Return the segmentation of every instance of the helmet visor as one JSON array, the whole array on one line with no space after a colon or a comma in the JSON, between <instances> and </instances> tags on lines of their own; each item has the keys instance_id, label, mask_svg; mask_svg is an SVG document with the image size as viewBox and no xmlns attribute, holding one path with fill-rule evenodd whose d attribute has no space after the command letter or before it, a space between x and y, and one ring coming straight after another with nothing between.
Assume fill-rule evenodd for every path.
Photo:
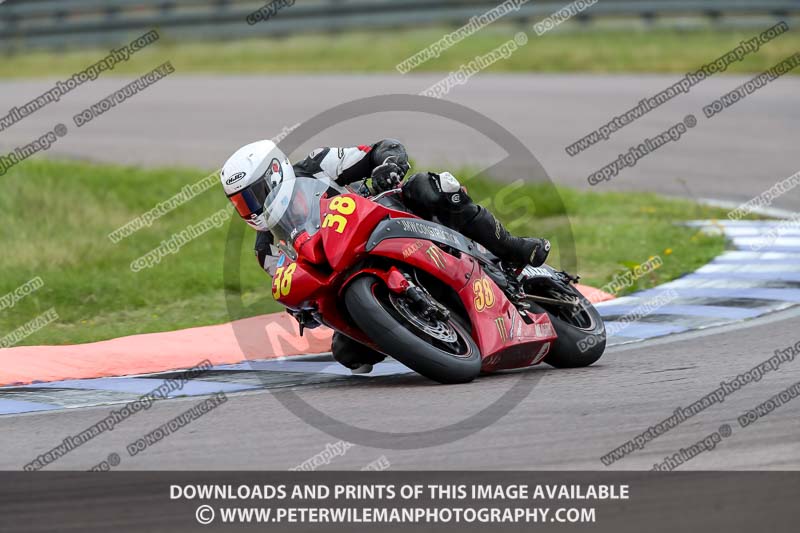
<instances>
[{"instance_id":1,"label":"helmet visor","mask_svg":"<svg viewBox=\"0 0 800 533\"><path fill-rule=\"evenodd\" d=\"M248 187L229 196L230 201L232 202L242 219L249 219L255 216L261 215L264 211L264 204L269 193L269 189L266 181L262 179L252 184Z\"/></svg>"}]
</instances>

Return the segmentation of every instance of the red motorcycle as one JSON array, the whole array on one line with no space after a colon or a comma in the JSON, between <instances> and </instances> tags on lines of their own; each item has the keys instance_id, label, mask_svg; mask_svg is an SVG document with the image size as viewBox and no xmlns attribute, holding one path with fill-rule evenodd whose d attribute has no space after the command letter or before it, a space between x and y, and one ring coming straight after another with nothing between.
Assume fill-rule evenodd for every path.
<instances>
[{"instance_id":1,"label":"red motorcycle","mask_svg":"<svg viewBox=\"0 0 800 533\"><path fill-rule=\"evenodd\" d=\"M300 330L324 325L398 360L416 372L441 383L471 382L479 373L532 366L543 361L555 367L583 367L599 360L605 348L605 327L597 311L572 285L578 279L548 266L517 268L504 265L484 248L454 230L411 214L401 205L399 189L368 198L317 179L299 178L287 181L271 192L266 201L270 227L282 252L273 279L272 294L300 322Z\"/></svg>"}]
</instances>

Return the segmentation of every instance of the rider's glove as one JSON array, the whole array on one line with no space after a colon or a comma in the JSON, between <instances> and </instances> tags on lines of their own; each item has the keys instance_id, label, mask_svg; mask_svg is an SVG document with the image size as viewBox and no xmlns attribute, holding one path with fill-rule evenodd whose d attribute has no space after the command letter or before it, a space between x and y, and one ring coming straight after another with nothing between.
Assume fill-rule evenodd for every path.
<instances>
[{"instance_id":1,"label":"rider's glove","mask_svg":"<svg viewBox=\"0 0 800 533\"><path fill-rule=\"evenodd\" d=\"M399 187L402 180L408 170L408 165L397 164L395 156L391 156L386 158L382 164L374 168L371 175L373 188L377 194L386 191Z\"/></svg>"}]
</instances>

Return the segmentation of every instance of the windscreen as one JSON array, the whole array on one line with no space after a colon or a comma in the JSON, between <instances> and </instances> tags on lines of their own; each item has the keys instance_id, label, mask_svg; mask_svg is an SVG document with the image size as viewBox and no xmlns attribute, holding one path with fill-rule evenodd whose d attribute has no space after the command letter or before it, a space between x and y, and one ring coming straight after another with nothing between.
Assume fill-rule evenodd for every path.
<instances>
[{"instance_id":1,"label":"windscreen","mask_svg":"<svg viewBox=\"0 0 800 533\"><path fill-rule=\"evenodd\" d=\"M334 193L345 192L338 186L321 179L307 178L296 178L283 182L268 195L265 204L265 209L268 215L267 225L278 241L283 241L290 247L296 237L304 231L311 235L319 231L320 223L320 201L330 189L334 189Z\"/></svg>"}]
</instances>

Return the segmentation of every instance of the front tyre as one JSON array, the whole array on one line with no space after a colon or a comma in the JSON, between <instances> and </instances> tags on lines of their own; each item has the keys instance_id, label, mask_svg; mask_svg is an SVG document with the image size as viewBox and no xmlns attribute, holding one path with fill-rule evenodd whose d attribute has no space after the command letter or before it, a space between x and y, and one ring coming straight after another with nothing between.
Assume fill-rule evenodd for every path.
<instances>
[{"instance_id":1,"label":"front tyre","mask_svg":"<svg viewBox=\"0 0 800 533\"><path fill-rule=\"evenodd\" d=\"M482 362L479 349L467 331L452 317L446 321L428 320L416 315L406 298L394 294L376 277L367 275L354 280L345 292L345 303L348 311L356 324L384 352L423 376L443 384L464 383L472 381L479 374Z\"/></svg>"}]
</instances>

